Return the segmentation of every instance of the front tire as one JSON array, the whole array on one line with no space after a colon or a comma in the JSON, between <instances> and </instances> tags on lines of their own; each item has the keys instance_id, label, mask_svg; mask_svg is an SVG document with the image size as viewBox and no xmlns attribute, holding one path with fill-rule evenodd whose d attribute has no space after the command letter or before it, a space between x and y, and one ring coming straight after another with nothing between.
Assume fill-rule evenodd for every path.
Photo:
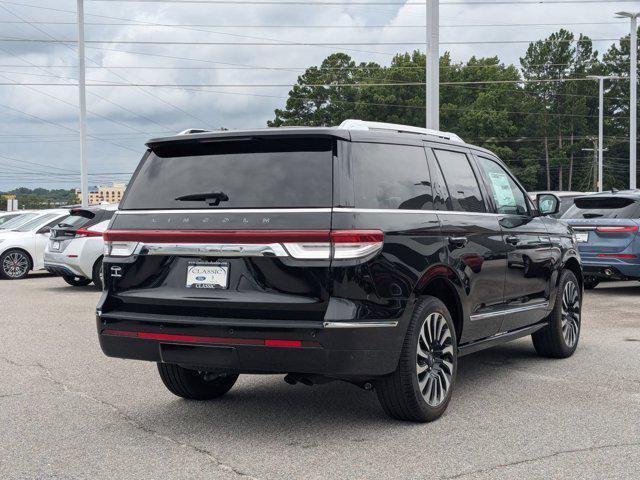
<instances>
[{"instance_id":1,"label":"front tire","mask_svg":"<svg viewBox=\"0 0 640 480\"><path fill-rule=\"evenodd\" d=\"M220 397L227 393L233 386L238 378L238 374L217 377L210 379L206 379L206 372L187 369L175 364L158 363L158 370L161 378L166 388L175 395L186 399L195 400L207 400Z\"/></svg>"},{"instance_id":2,"label":"front tire","mask_svg":"<svg viewBox=\"0 0 640 480\"><path fill-rule=\"evenodd\" d=\"M574 274L569 270L564 270L561 275L554 307L548 318L549 322L548 326L532 334L532 338L535 349L539 355L552 358L568 358L575 352L579 339L581 324L581 318L582 296L579 284Z\"/></svg>"},{"instance_id":3,"label":"front tire","mask_svg":"<svg viewBox=\"0 0 640 480\"><path fill-rule=\"evenodd\" d=\"M378 398L384 410L389 416L401 420L419 422L430 422L440 417L447 408L454 387L457 368L457 342L455 328L450 314L444 303L435 297L425 296L418 301L411 319L403 345L397 370L391 374L381 378L376 383L376 390Z\"/></svg>"},{"instance_id":4,"label":"front tire","mask_svg":"<svg viewBox=\"0 0 640 480\"><path fill-rule=\"evenodd\" d=\"M27 253L18 249L8 250L0 256L0 277L9 280L17 280L26 278L30 270L32 269L31 260Z\"/></svg>"},{"instance_id":5,"label":"front tire","mask_svg":"<svg viewBox=\"0 0 640 480\"><path fill-rule=\"evenodd\" d=\"M78 287L85 286L89 285L91 283L91 279L88 279L84 277L68 275L64 275L63 277L62 275L63 280L68 284L72 286Z\"/></svg>"}]
</instances>

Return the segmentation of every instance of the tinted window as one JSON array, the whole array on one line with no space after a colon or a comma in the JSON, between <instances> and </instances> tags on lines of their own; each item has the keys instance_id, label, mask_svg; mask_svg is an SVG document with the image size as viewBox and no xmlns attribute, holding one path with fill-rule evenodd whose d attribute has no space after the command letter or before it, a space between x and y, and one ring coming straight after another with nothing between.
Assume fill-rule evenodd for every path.
<instances>
[{"instance_id":1,"label":"tinted window","mask_svg":"<svg viewBox=\"0 0 640 480\"><path fill-rule=\"evenodd\" d=\"M20 215L18 212L17 214L13 214L5 215L0 217L0 225L1 225L16 217Z\"/></svg>"},{"instance_id":2,"label":"tinted window","mask_svg":"<svg viewBox=\"0 0 640 480\"><path fill-rule=\"evenodd\" d=\"M562 217L571 219L594 218L638 218L638 201L630 198L612 196L608 197L604 196L596 196L592 197L578 197L573 201L575 202L566 212Z\"/></svg>"},{"instance_id":3,"label":"tinted window","mask_svg":"<svg viewBox=\"0 0 640 480\"><path fill-rule=\"evenodd\" d=\"M354 180L355 204L356 208L387 209L411 209L416 210L432 208L431 186L424 147L412 146L376 144L362 143L353 143L351 149Z\"/></svg>"},{"instance_id":4,"label":"tinted window","mask_svg":"<svg viewBox=\"0 0 640 480\"><path fill-rule=\"evenodd\" d=\"M480 156L478 160L483 171L495 203L497 213L502 214L506 214L527 215L529 210L524 192L518 187L506 170L494 161Z\"/></svg>"},{"instance_id":5,"label":"tinted window","mask_svg":"<svg viewBox=\"0 0 640 480\"><path fill-rule=\"evenodd\" d=\"M226 141L215 141L208 143L192 143L176 142L157 148L146 156L128 188L121 209L244 208L281 207L328 207L332 205L332 174L333 140L308 138L284 139L245 139L235 140L230 138ZM203 197L195 200L194 195Z\"/></svg>"},{"instance_id":6,"label":"tinted window","mask_svg":"<svg viewBox=\"0 0 640 480\"><path fill-rule=\"evenodd\" d=\"M485 212L486 208L483 201L478 183L467 157L464 153L436 149L434 150L448 188L450 197L454 210L473 212Z\"/></svg>"},{"instance_id":7,"label":"tinted window","mask_svg":"<svg viewBox=\"0 0 640 480\"><path fill-rule=\"evenodd\" d=\"M24 224L20 227L15 229L16 231L23 232L32 231L30 230L38 229L43 226L49 221L59 216L59 214L44 214L46 215L41 215L35 218Z\"/></svg>"},{"instance_id":8,"label":"tinted window","mask_svg":"<svg viewBox=\"0 0 640 480\"><path fill-rule=\"evenodd\" d=\"M63 228L79 228L88 224L91 219L78 215L70 215L67 217L65 217L58 221L55 226Z\"/></svg>"},{"instance_id":9,"label":"tinted window","mask_svg":"<svg viewBox=\"0 0 640 480\"><path fill-rule=\"evenodd\" d=\"M38 215L35 213L25 213L8 221L4 223L0 226L0 230L5 229L10 230L8 229L13 229L25 223Z\"/></svg>"}]
</instances>

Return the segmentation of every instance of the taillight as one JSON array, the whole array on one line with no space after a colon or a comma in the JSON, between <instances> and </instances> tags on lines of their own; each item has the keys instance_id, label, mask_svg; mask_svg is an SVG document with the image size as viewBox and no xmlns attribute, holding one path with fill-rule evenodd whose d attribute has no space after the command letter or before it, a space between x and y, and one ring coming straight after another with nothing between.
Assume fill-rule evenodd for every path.
<instances>
[{"instance_id":1,"label":"taillight","mask_svg":"<svg viewBox=\"0 0 640 480\"><path fill-rule=\"evenodd\" d=\"M145 244L215 245L220 247L220 256L224 256L224 250L234 246L261 244L280 244L289 256L302 260L327 260L331 259L342 260L365 258L379 252L383 245L384 235L382 231L376 230L229 230L179 230L175 231L153 230L142 231L120 230L109 230L104 233L105 247L105 255L122 257L129 256L141 250Z\"/></svg>"},{"instance_id":2,"label":"taillight","mask_svg":"<svg viewBox=\"0 0 640 480\"><path fill-rule=\"evenodd\" d=\"M75 232L75 236L76 238L87 237L99 237L103 236L103 233L101 232L88 230L84 228L80 228Z\"/></svg>"},{"instance_id":3,"label":"taillight","mask_svg":"<svg viewBox=\"0 0 640 480\"><path fill-rule=\"evenodd\" d=\"M311 259L315 260L328 259L344 260L364 258L378 252L382 249L384 237L383 231L375 230L334 230L327 233L325 241L317 242L309 242L305 241L295 242L285 242L283 245L292 257L298 259Z\"/></svg>"},{"instance_id":4,"label":"taillight","mask_svg":"<svg viewBox=\"0 0 640 480\"><path fill-rule=\"evenodd\" d=\"M621 233L638 232L638 226L599 226L595 229L599 232L604 233Z\"/></svg>"},{"instance_id":5,"label":"taillight","mask_svg":"<svg viewBox=\"0 0 640 480\"><path fill-rule=\"evenodd\" d=\"M625 254L605 253L598 253L597 256L600 257L612 258L625 259L633 259L637 258L637 255L633 254Z\"/></svg>"}]
</instances>

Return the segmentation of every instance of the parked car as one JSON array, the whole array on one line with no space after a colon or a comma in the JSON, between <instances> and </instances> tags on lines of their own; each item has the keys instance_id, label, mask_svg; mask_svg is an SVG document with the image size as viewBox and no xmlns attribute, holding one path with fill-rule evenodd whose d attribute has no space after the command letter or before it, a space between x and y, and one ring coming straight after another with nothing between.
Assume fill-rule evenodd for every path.
<instances>
[{"instance_id":1,"label":"parked car","mask_svg":"<svg viewBox=\"0 0 640 480\"><path fill-rule=\"evenodd\" d=\"M272 129L188 134L151 140L105 236L105 291L97 308L97 327L101 349L109 356L158 362L159 375L170 392L188 399L212 399L226 394L242 373L285 374L287 383L314 384L339 379L376 391L384 411L397 419L428 422L439 417L449 404L455 381L459 356L531 334L536 351L545 357L570 357L577 347L581 322L582 276L579 257L569 226L541 214L516 179L492 152L465 143L454 134L405 126L350 120L335 128ZM554 195L542 195L537 203L549 206L543 214L556 214L560 202Z\"/></svg>"},{"instance_id":2,"label":"parked car","mask_svg":"<svg viewBox=\"0 0 640 480\"><path fill-rule=\"evenodd\" d=\"M69 214L68 210L61 209L39 210L32 219L11 230L0 231L0 278L13 280L25 278L31 270L40 270L44 268L44 250L50 234L50 228Z\"/></svg>"},{"instance_id":3,"label":"parked car","mask_svg":"<svg viewBox=\"0 0 640 480\"><path fill-rule=\"evenodd\" d=\"M594 288L603 280L640 280L640 242L639 238L640 214L640 190L604 192L575 198L575 204L561 217L574 229L579 251L582 258L585 277L585 288L590 289Z\"/></svg>"},{"instance_id":4,"label":"parked car","mask_svg":"<svg viewBox=\"0 0 640 480\"><path fill-rule=\"evenodd\" d=\"M21 212L16 215L13 215L13 211L11 215L3 218L8 218L1 223L0 224L0 231L5 230L10 230L16 228L25 223L36 216L38 212L27 211L29 212Z\"/></svg>"},{"instance_id":5,"label":"parked car","mask_svg":"<svg viewBox=\"0 0 640 480\"><path fill-rule=\"evenodd\" d=\"M537 192L529 192L530 199L535 202L538 194L552 194L556 196L560 199L560 206L559 211L555 214L550 216L557 218L561 218L562 216L574 203L575 198L588 194L584 192L572 191L539 191Z\"/></svg>"},{"instance_id":6,"label":"parked car","mask_svg":"<svg viewBox=\"0 0 640 480\"><path fill-rule=\"evenodd\" d=\"M60 223L52 228L50 237L45 250L45 268L50 272L60 276L69 284L73 286L84 286L93 282L97 289L102 290L102 260L104 245L102 236L118 205L101 205L93 207L72 209L69 216Z\"/></svg>"}]
</instances>

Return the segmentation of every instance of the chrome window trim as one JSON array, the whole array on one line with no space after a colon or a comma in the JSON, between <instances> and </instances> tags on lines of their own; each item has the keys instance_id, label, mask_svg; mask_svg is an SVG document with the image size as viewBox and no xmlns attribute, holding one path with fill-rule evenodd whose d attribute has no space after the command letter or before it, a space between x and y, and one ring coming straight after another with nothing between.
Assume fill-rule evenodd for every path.
<instances>
[{"instance_id":1,"label":"chrome window trim","mask_svg":"<svg viewBox=\"0 0 640 480\"><path fill-rule=\"evenodd\" d=\"M146 210L119 210L114 213L118 215L154 214L192 214L237 213L331 213L333 208L318 207L320 208L285 208L279 209L275 208L271 209L174 209L156 210L152 209Z\"/></svg>"},{"instance_id":2,"label":"chrome window trim","mask_svg":"<svg viewBox=\"0 0 640 480\"><path fill-rule=\"evenodd\" d=\"M541 302L531 305L509 308L497 311L473 315L469 316L471 321L476 321L508 314L520 313L532 310L548 308L550 302L546 301L545 302Z\"/></svg>"},{"instance_id":3,"label":"chrome window trim","mask_svg":"<svg viewBox=\"0 0 640 480\"><path fill-rule=\"evenodd\" d=\"M334 212L343 213L385 213L408 214L426 214L449 215L471 215L478 216L476 215L491 216L503 216L505 215L488 212L477 212L455 211L433 210L417 210L385 209L375 209L353 208L348 208L338 207L333 209Z\"/></svg>"},{"instance_id":4,"label":"chrome window trim","mask_svg":"<svg viewBox=\"0 0 640 480\"><path fill-rule=\"evenodd\" d=\"M396 321L374 321L352 322L344 322L324 321L323 324L324 328L375 328L396 327L399 323Z\"/></svg>"}]
</instances>

